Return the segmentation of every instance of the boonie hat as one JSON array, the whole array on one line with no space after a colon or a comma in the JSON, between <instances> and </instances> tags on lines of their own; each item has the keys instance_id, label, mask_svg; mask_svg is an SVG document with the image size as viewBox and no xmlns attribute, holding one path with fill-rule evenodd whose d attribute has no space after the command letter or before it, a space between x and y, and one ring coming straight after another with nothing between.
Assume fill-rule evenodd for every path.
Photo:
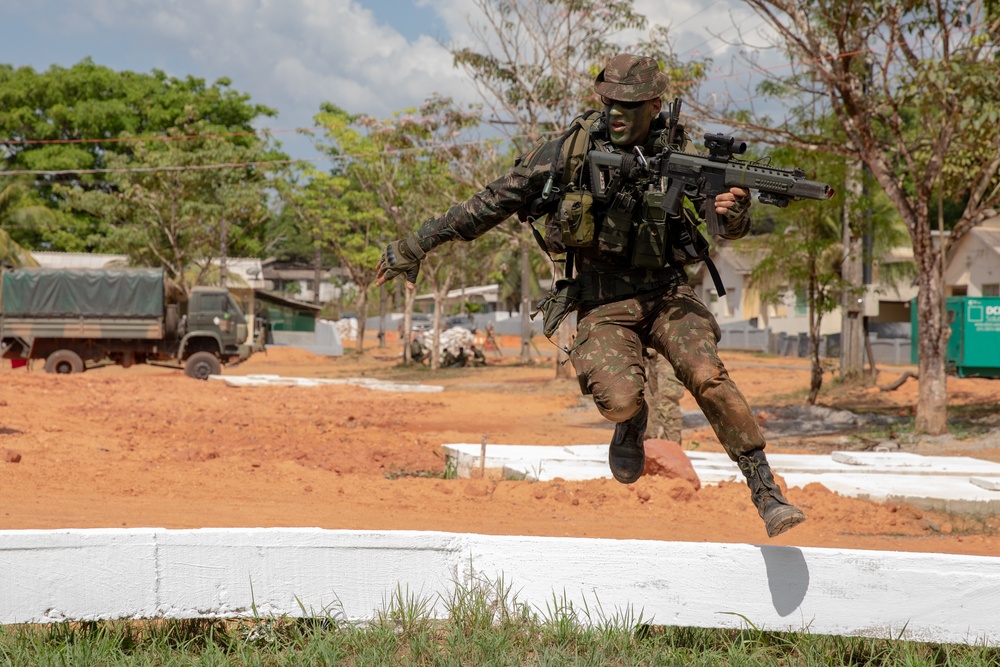
<instances>
[{"instance_id":1,"label":"boonie hat","mask_svg":"<svg viewBox=\"0 0 1000 667\"><path fill-rule=\"evenodd\" d=\"M611 99L626 102L639 102L654 99L662 95L667 87L667 76L660 70L656 61L652 57L629 54L619 54L612 58L597 76L595 83L595 90L598 94Z\"/></svg>"}]
</instances>

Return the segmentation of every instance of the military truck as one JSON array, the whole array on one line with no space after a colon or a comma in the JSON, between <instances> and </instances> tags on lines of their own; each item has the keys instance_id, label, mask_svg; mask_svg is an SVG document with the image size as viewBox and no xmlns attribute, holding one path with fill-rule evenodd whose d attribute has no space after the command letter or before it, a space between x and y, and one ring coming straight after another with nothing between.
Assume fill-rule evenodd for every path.
<instances>
[{"instance_id":1,"label":"military truck","mask_svg":"<svg viewBox=\"0 0 1000 667\"><path fill-rule=\"evenodd\" d=\"M182 367L187 375L200 380L221 372L222 364L244 360L251 354L246 317L227 290L215 287L195 287L188 296L173 297L162 269L52 269L24 268L0 271L0 356L7 359L44 359L47 373L80 373L91 365L113 363L127 368L138 362Z\"/></svg>"}]
</instances>

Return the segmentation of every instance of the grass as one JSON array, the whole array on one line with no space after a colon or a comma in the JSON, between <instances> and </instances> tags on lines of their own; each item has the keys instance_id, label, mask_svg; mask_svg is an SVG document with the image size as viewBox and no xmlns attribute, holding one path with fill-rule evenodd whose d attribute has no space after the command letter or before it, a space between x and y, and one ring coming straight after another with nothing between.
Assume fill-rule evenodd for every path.
<instances>
[{"instance_id":1,"label":"grass","mask_svg":"<svg viewBox=\"0 0 1000 667\"><path fill-rule=\"evenodd\" d=\"M353 623L336 614L320 618L260 617L224 620L111 621L0 627L0 665L5 667L58 666L267 666L437 666L460 665L521 666L640 666L771 667L775 666L928 667L1000 666L1000 647L909 642L894 637L866 638L763 631L741 616L742 628L718 629L658 626L631 609L607 615L603 609L577 605L557 594L540 610L519 602L510 582L480 580L458 585L449 600L414 595L402 589L395 590L368 624Z\"/></svg>"},{"instance_id":2,"label":"grass","mask_svg":"<svg viewBox=\"0 0 1000 667\"><path fill-rule=\"evenodd\" d=\"M405 478L425 478L448 479L457 479L457 461L453 458L444 456L436 451L432 453L443 461L443 468L439 470L435 469L430 470L401 468L393 464L384 474L385 479L394 480Z\"/></svg>"}]
</instances>

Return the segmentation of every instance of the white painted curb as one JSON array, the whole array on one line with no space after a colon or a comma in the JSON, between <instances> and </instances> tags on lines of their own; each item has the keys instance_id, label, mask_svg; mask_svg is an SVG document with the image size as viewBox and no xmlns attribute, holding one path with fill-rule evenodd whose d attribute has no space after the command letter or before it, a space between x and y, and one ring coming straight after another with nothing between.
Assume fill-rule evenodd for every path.
<instances>
[{"instance_id":1,"label":"white painted curb","mask_svg":"<svg viewBox=\"0 0 1000 667\"><path fill-rule=\"evenodd\" d=\"M743 616L762 629L957 643L1000 645L996 613L1000 590L1000 558L931 554L729 544L571 538L496 536L407 531L350 531L297 528L166 530L166 528L0 531L0 624L131 618L188 618L249 616L255 607L259 615L329 615L352 620L372 620L400 590L405 597L433 601L432 613L442 617L457 582L467 584L475 577L512 586L517 600L545 613L555 600L572 603L577 611L601 609L603 617L590 617L595 624L631 612L656 625L744 628Z\"/></svg>"}]
</instances>

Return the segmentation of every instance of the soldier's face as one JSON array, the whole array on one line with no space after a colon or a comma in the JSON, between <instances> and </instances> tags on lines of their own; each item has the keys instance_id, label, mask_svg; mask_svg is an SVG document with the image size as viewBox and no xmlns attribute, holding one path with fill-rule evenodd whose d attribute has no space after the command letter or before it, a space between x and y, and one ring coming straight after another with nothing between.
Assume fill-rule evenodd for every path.
<instances>
[{"instance_id":1,"label":"soldier's face","mask_svg":"<svg viewBox=\"0 0 1000 667\"><path fill-rule=\"evenodd\" d=\"M649 130L652 121L659 112L661 104L660 98L641 102L624 102L602 97L608 122L609 132L612 143L619 147L628 148L643 143Z\"/></svg>"}]
</instances>

